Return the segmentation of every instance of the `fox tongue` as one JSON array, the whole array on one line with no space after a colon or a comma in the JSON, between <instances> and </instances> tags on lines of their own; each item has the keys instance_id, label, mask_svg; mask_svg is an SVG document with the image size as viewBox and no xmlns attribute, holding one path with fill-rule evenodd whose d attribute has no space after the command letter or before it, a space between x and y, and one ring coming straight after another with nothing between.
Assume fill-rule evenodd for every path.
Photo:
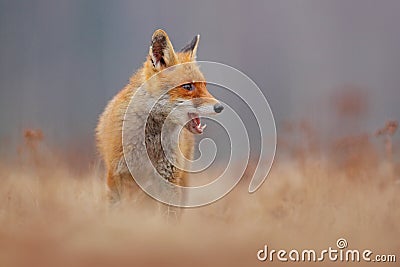
<instances>
[{"instance_id":1,"label":"fox tongue","mask_svg":"<svg viewBox=\"0 0 400 267\"><path fill-rule=\"evenodd\" d=\"M195 130L199 133L202 133L201 122L199 117L195 117L191 120L193 121Z\"/></svg>"},{"instance_id":2,"label":"fox tongue","mask_svg":"<svg viewBox=\"0 0 400 267\"><path fill-rule=\"evenodd\" d=\"M199 126L200 124L200 118L198 117L197 117L193 118L193 119L196 124L196 126Z\"/></svg>"},{"instance_id":3,"label":"fox tongue","mask_svg":"<svg viewBox=\"0 0 400 267\"><path fill-rule=\"evenodd\" d=\"M198 133L202 133L206 126L205 124L203 125L201 125L201 122L199 118L194 118L193 121L195 124L195 128Z\"/></svg>"},{"instance_id":4,"label":"fox tongue","mask_svg":"<svg viewBox=\"0 0 400 267\"><path fill-rule=\"evenodd\" d=\"M191 119L191 126L193 130L197 133L201 134L205 128L207 126L201 124L201 121L198 115L193 113L189 113L189 115Z\"/></svg>"}]
</instances>

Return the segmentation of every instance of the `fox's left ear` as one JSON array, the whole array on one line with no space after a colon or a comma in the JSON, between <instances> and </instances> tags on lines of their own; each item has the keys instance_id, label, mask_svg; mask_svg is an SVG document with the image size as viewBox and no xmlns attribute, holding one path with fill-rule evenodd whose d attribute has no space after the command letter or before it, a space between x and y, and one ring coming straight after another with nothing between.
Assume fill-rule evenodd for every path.
<instances>
[{"instance_id":1,"label":"fox's left ear","mask_svg":"<svg viewBox=\"0 0 400 267\"><path fill-rule=\"evenodd\" d=\"M180 52L189 53L190 53L193 60L197 59L196 58L197 50L200 37L200 35L196 35L189 44L188 44L180 50Z\"/></svg>"}]
</instances>

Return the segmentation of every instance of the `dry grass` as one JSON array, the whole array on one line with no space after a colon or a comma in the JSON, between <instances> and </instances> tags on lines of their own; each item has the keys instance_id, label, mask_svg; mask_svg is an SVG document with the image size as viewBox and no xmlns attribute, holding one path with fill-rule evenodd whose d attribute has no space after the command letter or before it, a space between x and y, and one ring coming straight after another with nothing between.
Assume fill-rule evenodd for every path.
<instances>
[{"instance_id":1,"label":"dry grass","mask_svg":"<svg viewBox=\"0 0 400 267\"><path fill-rule=\"evenodd\" d=\"M396 254L399 259L400 237L400 186L394 181L400 177L399 170L387 165L396 163L395 152L391 162L386 162L364 136L336 141L331 152L318 152L305 141L306 145L293 151L286 149L287 155L278 155L272 171L266 182L259 191L251 195L246 192L247 182L243 182L229 195L217 203L201 208L186 210L180 223L166 222L162 216L144 211L137 206L120 206L111 210L107 207L104 196L104 184L95 166L88 167L86 171L76 171L58 155L45 148L42 134L31 132L25 135L25 143L20 147L18 159L4 158L0 164L0 174L2 181L0 189L0 266L97 266L231 266L274 265L278 262L259 263L256 258L256 252L266 244L275 249L323 249L334 245L337 239L342 236L348 240L350 248L371 249L376 253ZM365 153L377 154L372 165ZM326 266L343 265L338 263L325 262ZM357 153L363 153L363 157L356 157ZM369 150L359 150L367 145ZM382 266L397 266L381 263Z\"/></svg>"}]
</instances>

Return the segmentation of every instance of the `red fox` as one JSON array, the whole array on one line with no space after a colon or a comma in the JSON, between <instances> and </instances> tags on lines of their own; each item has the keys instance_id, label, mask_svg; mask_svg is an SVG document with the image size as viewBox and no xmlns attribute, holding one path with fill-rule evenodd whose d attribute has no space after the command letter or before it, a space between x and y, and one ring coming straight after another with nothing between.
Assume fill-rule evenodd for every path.
<instances>
[{"instance_id":1,"label":"red fox","mask_svg":"<svg viewBox=\"0 0 400 267\"><path fill-rule=\"evenodd\" d=\"M131 77L129 82L108 104L99 119L96 131L97 146L105 164L108 190L108 196L111 202L117 202L125 196L130 196L136 192L137 186L127 166L140 166L149 158L155 163L155 168L163 179L174 184L182 186L187 186L187 172L173 166L162 151L161 140L161 132L166 116L171 113L172 119L172 125L167 130L167 134L173 134L180 130L179 142L168 144L171 155L175 155L179 162L183 157L189 160L193 159L194 135L202 133L206 125L201 124L201 116L217 114L223 110L222 104L207 91L205 80L196 63L196 56L199 40L199 35L195 36L193 40L178 52L175 52L171 42L165 31L159 29L153 33L148 56L142 67ZM123 127L131 129L131 140L135 141L135 134L139 135L138 129L145 129L147 151L138 151L134 149L128 152L137 155L129 158L124 156L122 137L122 128L124 123L129 125ZM132 97L145 82L149 83L139 95L135 95L135 100L132 104L137 111L126 119L125 114ZM146 110L147 103L157 102L162 104L157 106L147 118L139 113ZM179 67L184 63L193 63L190 68ZM162 91L168 89L164 95L160 97ZM179 84L171 89L171 84ZM162 133L165 135L165 128Z\"/></svg>"}]
</instances>

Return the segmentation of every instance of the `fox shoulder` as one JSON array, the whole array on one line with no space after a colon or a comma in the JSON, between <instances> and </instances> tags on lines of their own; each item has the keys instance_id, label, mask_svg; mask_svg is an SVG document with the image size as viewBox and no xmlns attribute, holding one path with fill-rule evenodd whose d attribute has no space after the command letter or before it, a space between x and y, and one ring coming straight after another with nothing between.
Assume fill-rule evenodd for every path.
<instances>
[{"instance_id":1,"label":"fox shoulder","mask_svg":"<svg viewBox=\"0 0 400 267\"><path fill-rule=\"evenodd\" d=\"M118 160L122 155L122 128L125 112L133 95L142 82L141 74L139 72L132 76L128 84L116 95L108 103L104 111L100 116L96 130L96 138L98 150L105 160L106 164L114 160Z\"/></svg>"}]
</instances>

